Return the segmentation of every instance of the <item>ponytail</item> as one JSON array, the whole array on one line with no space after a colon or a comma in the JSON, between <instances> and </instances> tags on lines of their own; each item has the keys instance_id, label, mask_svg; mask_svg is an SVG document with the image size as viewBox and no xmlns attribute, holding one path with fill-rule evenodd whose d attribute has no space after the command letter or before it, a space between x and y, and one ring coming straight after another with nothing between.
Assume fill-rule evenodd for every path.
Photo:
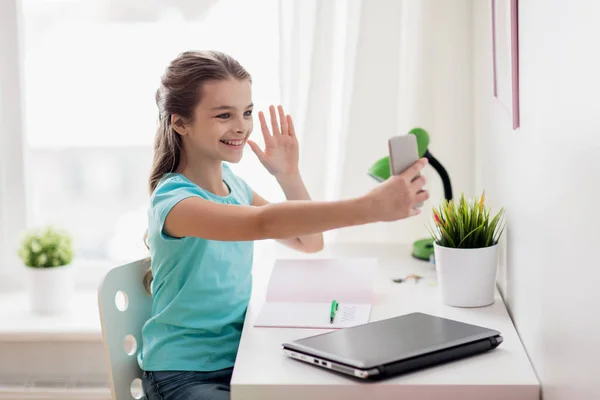
<instances>
[{"instance_id":1,"label":"ponytail","mask_svg":"<svg viewBox=\"0 0 600 400\"><path fill-rule=\"evenodd\" d=\"M161 115L159 118L159 124L156 135L154 147L154 158L149 180L149 187L150 195L155 190L161 178L167 173L173 172L178 168L180 160L181 144L181 137L172 128L170 122L170 115ZM143 279L143 284L146 291L149 295L152 295L151 285L153 278L151 268L149 268ZM144 237L144 243L149 251L148 238L148 231L146 230ZM160 98L157 92L157 103Z\"/></svg>"},{"instance_id":2,"label":"ponytail","mask_svg":"<svg viewBox=\"0 0 600 400\"><path fill-rule=\"evenodd\" d=\"M159 125L157 129L154 146L154 154L153 163L149 179L149 187L150 195L155 190L161 178L167 173L173 172L178 168L181 157L181 136L172 129L170 121L170 115L164 115L159 117Z\"/></svg>"}]
</instances>

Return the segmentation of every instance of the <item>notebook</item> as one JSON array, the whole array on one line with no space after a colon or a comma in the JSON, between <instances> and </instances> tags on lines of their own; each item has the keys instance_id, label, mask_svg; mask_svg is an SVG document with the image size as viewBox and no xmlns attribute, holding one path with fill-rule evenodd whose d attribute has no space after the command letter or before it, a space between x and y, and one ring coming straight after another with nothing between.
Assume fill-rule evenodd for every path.
<instances>
[{"instance_id":1,"label":"notebook","mask_svg":"<svg viewBox=\"0 0 600 400\"><path fill-rule=\"evenodd\" d=\"M330 329L351 327L369 322L373 299L373 287L377 264L377 260L372 258L349 258L345 259L279 259L275 261L267 289L266 299L254 324L257 327L280 327ZM330 321L331 301L336 300L339 304L333 322Z\"/></svg>"}]
</instances>

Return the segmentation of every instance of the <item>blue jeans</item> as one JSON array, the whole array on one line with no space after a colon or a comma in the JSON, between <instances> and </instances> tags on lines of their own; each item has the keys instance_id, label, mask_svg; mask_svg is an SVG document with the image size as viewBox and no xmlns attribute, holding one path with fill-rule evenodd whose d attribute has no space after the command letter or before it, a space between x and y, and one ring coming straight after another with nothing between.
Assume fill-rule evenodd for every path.
<instances>
[{"instance_id":1,"label":"blue jeans","mask_svg":"<svg viewBox=\"0 0 600 400\"><path fill-rule=\"evenodd\" d=\"M233 368L230 368L221 370L208 372L180 371L144 371L142 383L145 399L150 400L230 400L230 384Z\"/></svg>"}]
</instances>

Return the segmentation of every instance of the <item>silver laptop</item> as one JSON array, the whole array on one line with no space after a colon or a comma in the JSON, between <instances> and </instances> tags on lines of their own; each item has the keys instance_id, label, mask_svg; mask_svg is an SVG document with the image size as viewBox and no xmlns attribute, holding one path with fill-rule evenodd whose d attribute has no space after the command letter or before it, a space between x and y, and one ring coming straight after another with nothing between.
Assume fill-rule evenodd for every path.
<instances>
[{"instance_id":1,"label":"silver laptop","mask_svg":"<svg viewBox=\"0 0 600 400\"><path fill-rule=\"evenodd\" d=\"M363 379L376 380L425 368L492 350L502 343L503 339L499 331L422 313L413 313L401 316L325 333L282 344L283 351L291 358L322 368Z\"/></svg>"}]
</instances>

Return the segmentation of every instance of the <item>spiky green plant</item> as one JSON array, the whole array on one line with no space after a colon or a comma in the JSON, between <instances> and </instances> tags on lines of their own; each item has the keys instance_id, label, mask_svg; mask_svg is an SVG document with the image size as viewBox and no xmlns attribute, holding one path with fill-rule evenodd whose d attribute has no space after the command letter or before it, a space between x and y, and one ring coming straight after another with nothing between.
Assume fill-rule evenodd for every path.
<instances>
[{"instance_id":1,"label":"spiky green plant","mask_svg":"<svg viewBox=\"0 0 600 400\"><path fill-rule=\"evenodd\" d=\"M28 231L23 238L18 253L19 256L26 266L34 268L49 268L62 266L70 264L72 260L74 252L70 235L63 231L58 230L49 226L44 229L37 229Z\"/></svg>"},{"instance_id":2,"label":"spiky green plant","mask_svg":"<svg viewBox=\"0 0 600 400\"><path fill-rule=\"evenodd\" d=\"M481 196L469 201L462 195L458 202L444 200L440 206L433 210L433 226L429 226L430 233L437 245L453 248L481 248L496 245L504 230L504 207L495 216L491 217L489 208L485 207L485 192Z\"/></svg>"}]
</instances>

